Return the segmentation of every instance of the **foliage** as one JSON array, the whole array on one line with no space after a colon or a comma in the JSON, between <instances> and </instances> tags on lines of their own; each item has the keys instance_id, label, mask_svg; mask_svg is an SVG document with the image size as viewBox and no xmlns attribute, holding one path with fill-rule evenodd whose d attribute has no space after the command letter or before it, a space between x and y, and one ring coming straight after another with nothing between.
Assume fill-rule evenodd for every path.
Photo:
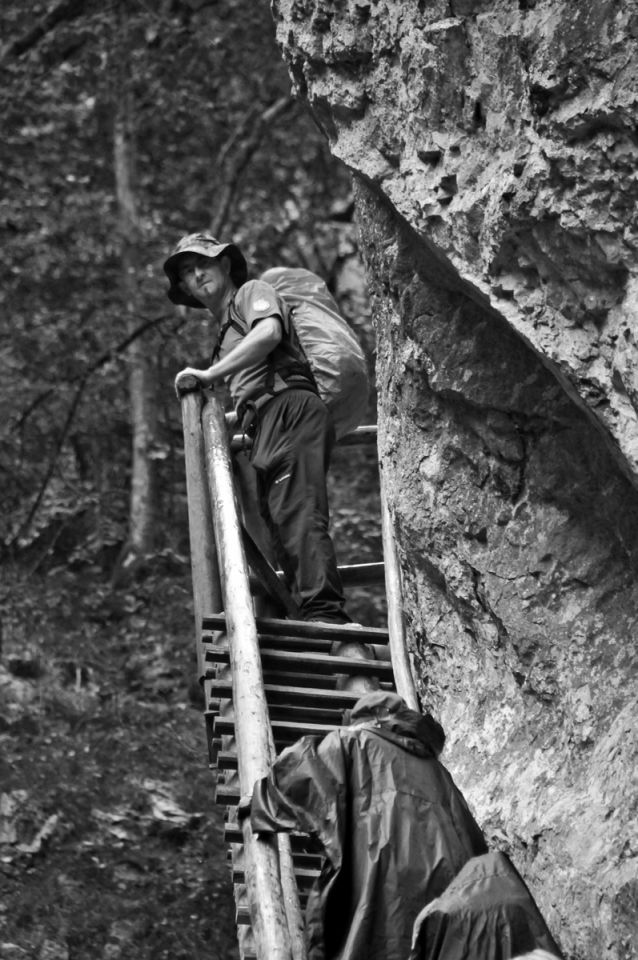
<instances>
[{"instance_id":1,"label":"foliage","mask_svg":"<svg viewBox=\"0 0 638 960\"><path fill-rule=\"evenodd\" d=\"M193 687L192 622L181 426L171 382L183 362L199 363L210 351L202 312L176 310L166 301L162 261L182 232L212 227L241 244L255 272L278 263L310 266L334 283L339 265L356 261L348 175L335 161L301 105L292 100L266 5L249 0L165 0L153 6L137 0L63 0L26 5L8 0L0 8L4 51L0 51L2 144L0 154L8 188L0 202L4 279L0 296L0 471L5 509L0 522L2 576L0 594L0 875L0 943L9 958L57 959L234 956L230 886L219 842L221 827L211 804L202 722L189 707L201 705L199 686ZM152 454L160 465L162 541L142 576L125 589L113 590L111 574L127 528L131 433L127 387L131 336L140 335L156 371L161 431ZM339 553L345 563L381 557L375 453L337 450L330 492ZM141 305L132 334L122 281L113 149L115 94L124 61L135 123L136 195L142 226L136 282ZM371 348L366 309L341 271L344 310ZM350 609L355 617L375 625L384 619L383 599L367 590L354 595ZM156 797L186 813L187 824L176 837L153 817Z\"/></svg>"},{"instance_id":2,"label":"foliage","mask_svg":"<svg viewBox=\"0 0 638 960\"><path fill-rule=\"evenodd\" d=\"M126 304L121 286L112 142L117 68L124 48L135 119L138 167L136 179L143 234L137 280L143 306L137 322L159 379L162 432L152 455L162 464L162 515L182 521L178 411L170 388L174 373L185 361L198 362L208 351L203 318L178 314L165 299L161 262L181 232L215 226L241 243L256 271L275 262L305 262L331 270L343 225L330 220L330 210L347 208L349 183L301 106L290 98L288 78L279 58L267 9L248 0L226 0L222 3L166 2L154 9L138 0L118 3L69 4L72 12L18 57L5 52L1 65L4 92L0 107L3 129L2 161L10 188L0 205L5 274L0 325L0 404L4 414L0 436L0 465L7 508L0 536L18 554L35 540L60 542L59 529L77 527L79 540L89 531L110 561L113 533L121 538L126 522L130 435L126 381L127 351ZM12 0L0 12L3 37L22 37L46 11L43 4L28 9ZM172 531L166 528L164 544L171 544Z\"/></svg>"}]
</instances>

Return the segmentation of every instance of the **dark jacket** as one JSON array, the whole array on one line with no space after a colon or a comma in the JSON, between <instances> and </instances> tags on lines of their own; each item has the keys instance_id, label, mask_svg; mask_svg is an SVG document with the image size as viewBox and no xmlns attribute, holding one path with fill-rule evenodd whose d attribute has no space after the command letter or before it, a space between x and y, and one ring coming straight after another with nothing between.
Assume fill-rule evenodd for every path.
<instances>
[{"instance_id":1,"label":"dark jacket","mask_svg":"<svg viewBox=\"0 0 638 960\"><path fill-rule=\"evenodd\" d=\"M413 947L409 960L509 960L539 947L560 958L560 953L526 885L505 854L498 852L491 852L468 862L442 895L423 909L415 923Z\"/></svg>"},{"instance_id":2,"label":"dark jacket","mask_svg":"<svg viewBox=\"0 0 638 960\"><path fill-rule=\"evenodd\" d=\"M308 736L283 752L275 763L272 775L256 784L251 807L251 824L256 833L300 829L318 838L326 859L306 907L308 960L407 960L413 923L422 906L439 895L468 860L486 850L483 836L446 768L436 759L445 741L441 726L431 718L409 709L397 695L377 691L361 698L352 712L351 725L328 734L322 741Z\"/></svg>"}]
</instances>

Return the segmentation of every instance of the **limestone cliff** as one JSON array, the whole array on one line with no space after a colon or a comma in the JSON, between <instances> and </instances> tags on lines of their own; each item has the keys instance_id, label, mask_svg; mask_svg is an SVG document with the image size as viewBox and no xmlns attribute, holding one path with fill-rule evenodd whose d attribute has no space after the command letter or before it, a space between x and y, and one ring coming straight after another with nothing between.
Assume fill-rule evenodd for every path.
<instances>
[{"instance_id":1,"label":"limestone cliff","mask_svg":"<svg viewBox=\"0 0 638 960\"><path fill-rule=\"evenodd\" d=\"M638 385L636 335L638 96L638 6L635 2L546 0L413 0L275 0L274 13L291 76L357 183L357 214L377 325L380 450L401 550L409 639L423 701L440 716L449 736L446 758L493 844L511 852L569 958L618 960L638 956L636 656L638 525Z\"/></svg>"}]
</instances>

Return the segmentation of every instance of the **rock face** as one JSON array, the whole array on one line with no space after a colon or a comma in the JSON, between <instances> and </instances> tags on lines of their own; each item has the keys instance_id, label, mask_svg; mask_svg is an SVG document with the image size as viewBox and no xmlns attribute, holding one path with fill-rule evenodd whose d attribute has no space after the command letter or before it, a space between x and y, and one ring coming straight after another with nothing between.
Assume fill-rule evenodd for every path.
<instances>
[{"instance_id":1,"label":"rock face","mask_svg":"<svg viewBox=\"0 0 638 960\"><path fill-rule=\"evenodd\" d=\"M594 4L498 0L379 2L360 0L277 0L273 9L292 77L355 179L358 220L377 326L380 452L401 552L409 640L423 702L440 717L448 733L446 759L492 843L512 854L568 958L618 960L638 956L636 656L634 639L638 616L638 467L636 310L637 182L638 4L599 0Z\"/></svg>"}]
</instances>

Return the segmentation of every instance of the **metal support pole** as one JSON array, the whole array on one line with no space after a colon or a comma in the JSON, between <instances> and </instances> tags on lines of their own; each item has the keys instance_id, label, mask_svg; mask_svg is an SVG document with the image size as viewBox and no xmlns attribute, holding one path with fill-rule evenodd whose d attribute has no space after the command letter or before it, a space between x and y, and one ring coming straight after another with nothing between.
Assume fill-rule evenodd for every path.
<instances>
[{"instance_id":1,"label":"metal support pole","mask_svg":"<svg viewBox=\"0 0 638 960\"><path fill-rule=\"evenodd\" d=\"M403 614L403 605L401 573L393 523L389 510L382 466L380 471L382 527L388 619L389 644L397 692L409 707L420 712L420 706L417 695L408 653Z\"/></svg>"}]
</instances>

